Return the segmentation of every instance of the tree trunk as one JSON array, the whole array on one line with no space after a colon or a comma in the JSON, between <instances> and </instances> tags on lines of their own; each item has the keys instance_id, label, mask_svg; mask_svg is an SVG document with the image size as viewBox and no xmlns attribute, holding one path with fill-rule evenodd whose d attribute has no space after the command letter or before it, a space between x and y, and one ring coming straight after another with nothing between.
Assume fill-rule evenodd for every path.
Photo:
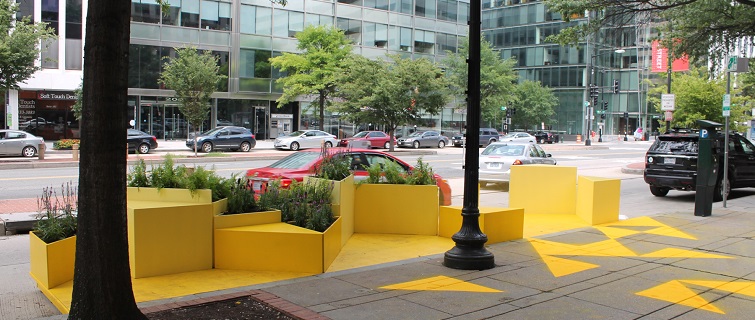
<instances>
[{"instance_id":1,"label":"tree trunk","mask_svg":"<svg viewBox=\"0 0 755 320\"><path fill-rule=\"evenodd\" d=\"M324 116L325 96L325 92L324 90L320 90L319 95L319 129L324 132Z\"/></svg>"},{"instance_id":2,"label":"tree trunk","mask_svg":"<svg viewBox=\"0 0 755 320\"><path fill-rule=\"evenodd\" d=\"M146 319L135 303L130 275L127 230L126 205L126 158L123 152L126 141L127 85L130 5L128 1L90 0L87 17L85 47L83 112L79 182L79 204L75 267L71 308L68 319Z\"/></svg>"}]
</instances>

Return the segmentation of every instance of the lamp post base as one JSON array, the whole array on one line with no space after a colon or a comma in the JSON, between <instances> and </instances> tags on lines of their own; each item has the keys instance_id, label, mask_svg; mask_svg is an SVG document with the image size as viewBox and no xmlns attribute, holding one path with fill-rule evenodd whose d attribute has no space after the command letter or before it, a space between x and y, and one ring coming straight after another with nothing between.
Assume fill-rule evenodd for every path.
<instances>
[{"instance_id":1,"label":"lamp post base","mask_svg":"<svg viewBox=\"0 0 755 320\"><path fill-rule=\"evenodd\" d=\"M591 139L589 138L585 140L585 146L591 146Z\"/></svg>"},{"instance_id":2,"label":"lamp post base","mask_svg":"<svg viewBox=\"0 0 755 320\"><path fill-rule=\"evenodd\" d=\"M449 268L464 270L485 270L495 268L494 258L493 254L486 250L484 247L480 248L464 247L458 245L445 253L444 258L443 265Z\"/></svg>"}]
</instances>

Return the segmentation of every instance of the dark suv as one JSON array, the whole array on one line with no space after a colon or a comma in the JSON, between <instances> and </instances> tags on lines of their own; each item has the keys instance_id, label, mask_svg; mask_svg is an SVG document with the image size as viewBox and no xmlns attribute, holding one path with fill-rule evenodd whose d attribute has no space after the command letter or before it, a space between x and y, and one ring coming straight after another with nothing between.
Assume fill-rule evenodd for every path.
<instances>
[{"instance_id":1,"label":"dark suv","mask_svg":"<svg viewBox=\"0 0 755 320\"><path fill-rule=\"evenodd\" d=\"M221 126L198 135L197 140L197 145L199 150L208 153L218 149L227 149L233 151L249 152L256 144L256 140L254 135L248 128L233 126ZM193 150L194 148L194 137L192 136L186 140L186 146Z\"/></svg>"},{"instance_id":2,"label":"dark suv","mask_svg":"<svg viewBox=\"0 0 755 320\"><path fill-rule=\"evenodd\" d=\"M500 135L496 129L492 128L479 128L479 146L487 146L488 144L500 141ZM455 147L461 147L465 145L465 138L466 134L460 134L452 137L451 142Z\"/></svg>"},{"instance_id":3,"label":"dark suv","mask_svg":"<svg viewBox=\"0 0 755 320\"><path fill-rule=\"evenodd\" d=\"M650 185L650 190L653 195L661 197L667 195L670 189L685 191L694 191L696 186L697 171L698 141L699 135L697 130L681 130L677 129L669 133L659 135L646 154L645 160L644 181ZM755 145L738 133L729 133L728 183L729 188L755 187ZM718 177L714 195L715 201L720 201L723 196L722 180L723 174L723 153L724 137L720 132L715 143L714 160Z\"/></svg>"},{"instance_id":4,"label":"dark suv","mask_svg":"<svg viewBox=\"0 0 755 320\"><path fill-rule=\"evenodd\" d=\"M536 139L537 143L542 144L546 143L551 144L555 142L558 142L557 137L558 136L551 133L552 132L541 131L537 131L535 132L531 132L532 135L536 137Z\"/></svg>"}]
</instances>

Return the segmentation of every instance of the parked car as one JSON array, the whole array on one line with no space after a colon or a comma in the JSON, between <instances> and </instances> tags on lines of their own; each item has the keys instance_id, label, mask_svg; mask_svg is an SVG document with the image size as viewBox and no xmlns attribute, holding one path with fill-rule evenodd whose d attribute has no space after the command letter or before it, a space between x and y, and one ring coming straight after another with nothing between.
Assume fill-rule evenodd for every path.
<instances>
[{"instance_id":1,"label":"parked car","mask_svg":"<svg viewBox=\"0 0 755 320\"><path fill-rule=\"evenodd\" d=\"M256 140L254 135L248 128L233 126L218 127L198 135L196 144L202 152L210 152L217 149L225 149L233 151L239 150L244 152L248 152L256 146ZM194 137L190 136L186 141L186 146L193 150L195 141Z\"/></svg>"},{"instance_id":2,"label":"parked car","mask_svg":"<svg viewBox=\"0 0 755 320\"><path fill-rule=\"evenodd\" d=\"M479 158L479 181L482 187L489 183L504 183L509 182L510 174L510 169L512 165L528 165L535 164L556 165L556 160L552 158L551 154L546 153L541 147L536 144L525 142L497 142L489 145L483 150Z\"/></svg>"},{"instance_id":3,"label":"parked car","mask_svg":"<svg viewBox=\"0 0 755 320\"><path fill-rule=\"evenodd\" d=\"M26 120L28 121L20 122L19 124L19 128L32 127L43 126L47 124L53 124L53 123L46 120L46 119L41 117L37 117L37 118Z\"/></svg>"},{"instance_id":4,"label":"parked car","mask_svg":"<svg viewBox=\"0 0 755 320\"><path fill-rule=\"evenodd\" d=\"M129 152L137 152L141 154L147 154L150 150L158 148L157 138L153 135L151 135L141 131L133 129L128 129L127 134L127 146Z\"/></svg>"},{"instance_id":5,"label":"parked car","mask_svg":"<svg viewBox=\"0 0 755 320\"><path fill-rule=\"evenodd\" d=\"M479 146L482 147L498 141L500 140L501 136L496 129L492 128L479 128ZM459 147L465 146L466 140L466 133L462 134L454 135L451 140L454 146Z\"/></svg>"},{"instance_id":6,"label":"parked car","mask_svg":"<svg viewBox=\"0 0 755 320\"><path fill-rule=\"evenodd\" d=\"M695 130L683 130L677 129L671 132L659 135L646 153L644 175L644 181L649 185L650 191L654 196L662 197L667 195L670 190L689 191L695 191L696 187L698 148L699 133ZM743 136L737 133L730 133L729 137L728 182L727 191L733 188L755 187L755 145ZM718 175L714 195L714 201L720 201L723 197L724 134L718 133L715 153L717 166L716 171Z\"/></svg>"},{"instance_id":7,"label":"parked car","mask_svg":"<svg viewBox=\"0 0 755 320\"><path fill-rule=\"evenodd\" d=\"M387 149L390 148L390 136L384 132L380 131L361 131L353 136L353 137L341 139L338 144L338 146L343 147L347 147L350 142L357 141L368 141L371 148L383 148ZM397 142L394 137L394 146Z\"/></svg>"},{"instance_id":8,"label":"parked car","mask_svg":"<svg viewBox=\"0 0 755 320\"><path fill-rule=\"evenodd\" d=\"M434 147L443 148L449 144L449 139L436 131L416 131L408 136L404 137L398 139L397 144L398 147L411 147L415 148L426 147Z\"/></svg>"},{"instance_id":9,"label":"parked car","mask_svg":"<svg viewBox=\"0 0 755 320\"><path fill-rule=\"evenodd\" d=\"M536 143L536 138L528 133L524 132L514 132L505 135L501 137L501 142L523 142Z\"/></svg>"},{"instance_id":10,"label":"parked car","mask_svg":"<svg viewBox=\"0 0 755 320\"><path fill-rule=\"evenodd\" d=\"M33 135L27 132L15 130L0 130L0 155L6 155L32 157L36 155L38 150L38 146L44 143L44 139Z\"/></svg>"},{"instance_id":11,"label":"parked car","mask_svg":"<svg viewBox=\"0 0 755 320\"><path fill-rule=\"evenodd\" d=\"M533 133L530 134L532 135L536 138L536 142L540 144L544 144L546 143L551 144L555 142L557 142L557 136L549 132L545 131L537 131Z\"/></svg>"},{"instance_id":12,"label":"parked car","mask_svg":"<svg viewBox=\"0 0 755 320\"><path fill-rule=\"evenodd\" d=\"M319 150L305 150L294 153L265 167L248 170L246 174L253 190L257 193L263 192L269 180L280 179L282 187L287 187L294 181L303 181L304 176L314 176L315 168L322 162L322 154ZM374 164L383 164L391 161L397 163L406 172L411 171L413 167L395 156L384 152L361 149L329 148L327 152L348 158L356 181L360 181L368 178L367 168ZM439 205L451 205L451 188L447 181L437 174L433 174L439 190ZM391 199L382 199L387 202Z\"/></svg>"},{"instance_id":13,"label":"parked car","mask_svg":"<svg viewBox=\"0 0 755 320\"><path fill-rule=\"evenodd\" d=\"M285 136L276 138L274 142L274 147L277 149L288 149L294 151L310 148L319 148L323 146L328 147L332 147L337 144L337 140L336 136L320 130L299 130L291 133Z\"/></svg>"}]
</instances>

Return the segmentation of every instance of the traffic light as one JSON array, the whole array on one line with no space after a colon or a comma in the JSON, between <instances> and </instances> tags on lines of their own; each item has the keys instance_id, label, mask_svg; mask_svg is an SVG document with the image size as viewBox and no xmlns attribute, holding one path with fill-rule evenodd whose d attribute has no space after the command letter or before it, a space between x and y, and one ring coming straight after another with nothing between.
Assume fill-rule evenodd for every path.
<instances>
[{"instance_id":1,"label":"traffic light","mask_svg":"<svg viewBox=\"0 0 755 320\"><path fill-rule=\"evenodd\" d=\"M608 103L609 102L605 101L603 103L603 110L606 111L607 111L608 107Z\"/></svg>"},{"instance_id":2,"label":"traffic light","mask_svg":"<svg viewBox=\"0 0 755 320\"><path fill-rule=\"evenodd\" d=\"M627 119L629 118L629 116L628 112L624 112L623 115L624 118Z\"/></svg>"},{"instance_id":3,"label":"traffic light","mask_svg":"<svg viewBox=\"0 0 755 320\"><path fill-rule=\"evenodd\" d=\"M516 109L514 108L512 108L511 111L512 116L516 114Z\"/></svg>"},{"instance_id":4,"label":"traffic light","mask_svg":"<svg viewBox=\"0 0 755 320\"><path fill-rule=\"evenodd\" d=\"M601 114L600 117L603 121L604 120L606 119L606 114Z\"/></svg>"},{"instance_id":5,"label":"traffic light","mask_svg":"<svg viewBox=\"0 0 755 320\"><path fill-rule=\"evenodd\" d=\"M614 79L613 82L613 92L615 93L619 93L619 81L618 79Z\"/></svg>"},{"instance_id":6,"label":"traffic light","mask_svg":"<svg viewBox=\"0 0 755 320\"><path fill-rule=\"evenodd\" d=\"M598 97L599 95L599 87L593 84L590 84L590 97Z\"/></svg>"},{"instance_id":7,"label":"traffic light","mask_svg":"<svg viewBox=\"0 0 755 320\"><path fill-rule=\"evenodd\" d=\"M510 118L512 115L512 110L514 109L508 108L506 111L506 117Z\"/></svg>"},{"instance_id":8,"label":"traffic light","mask_svg":"<svg viewBox=\"0 0 755 320\"><path fill-rule=\"evenodd\" d=\"M598 101L598 97L597 95L593 97L592 98L592 107L597 109Z\"/></svg>"}]
</instances>

